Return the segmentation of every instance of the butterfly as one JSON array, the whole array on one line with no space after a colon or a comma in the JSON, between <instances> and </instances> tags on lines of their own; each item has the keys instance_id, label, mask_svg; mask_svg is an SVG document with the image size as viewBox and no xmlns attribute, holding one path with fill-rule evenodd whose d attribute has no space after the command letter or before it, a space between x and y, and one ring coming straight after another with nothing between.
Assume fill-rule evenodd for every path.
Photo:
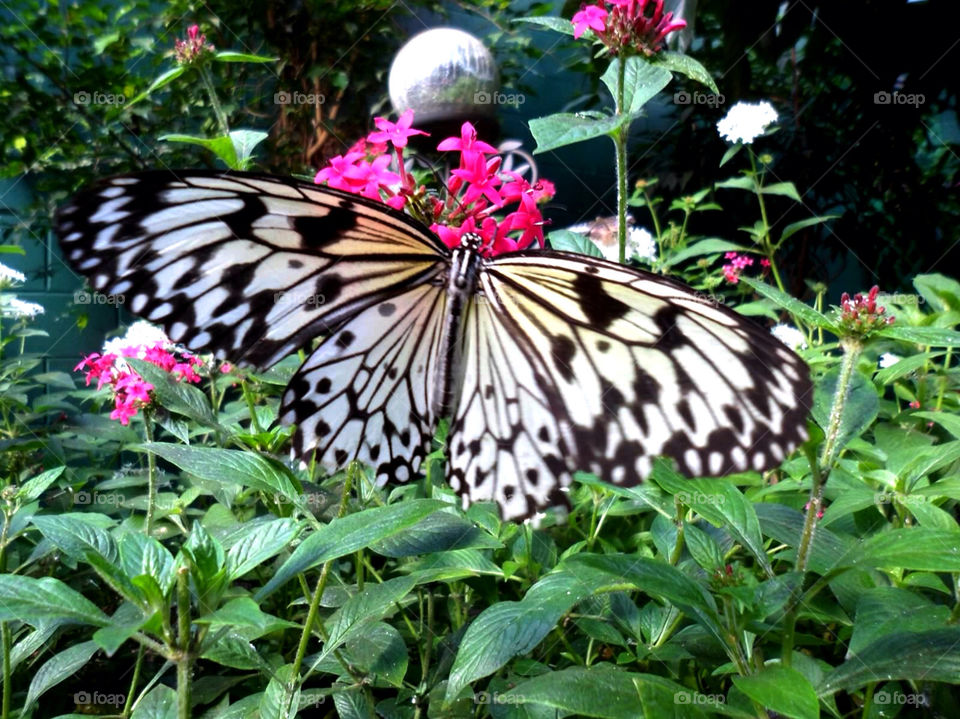
<instances>
[{"instance_id":1,"label":"butterfly","mask_svg":"<svg viewBox=\"0 0 960 719\"><path fill-rule=\"evenodd\" d=\"M710 476L775 467L805 438L811 384L807 366L794 352L756 324L674 280L590 256L550 250L528 250L487 257L473 234L451 250L421 223L376 201L313 184L249 173L155 171L110 178L73 198L57 215L56 228L66 259L99 291L123 297L130 311L164 327L171 339L193 350L256 366L268 366L322 338L289 382L282 399L280 420L296 426L293 453L333 471L356 459L375 468L379 482L411 480L418 471L441 419L449 419L447 479L465 503L493 499L506 519L524 518L549 504L562 503L574 471L583 470L622 486L642 482L657 455L671 456L688 476Z\"/></svg>"}]
</instances>

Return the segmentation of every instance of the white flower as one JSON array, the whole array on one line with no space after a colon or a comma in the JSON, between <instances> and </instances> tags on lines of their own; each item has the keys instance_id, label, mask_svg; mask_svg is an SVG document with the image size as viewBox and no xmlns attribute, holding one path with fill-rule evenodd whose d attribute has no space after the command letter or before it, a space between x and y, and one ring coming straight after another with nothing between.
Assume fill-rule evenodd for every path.
<instances>
[{"instance_id":1,"label":"white flower","mask_svg":"<svg viewBox=\"0 0 960 719\"><path fill-rule=\"evenodd\" d=\"M634 256L641 260L650 264L656 261L657 257L657 246L656 241L650 232L644 228L633 227L629 230L626 245L626 254L628 258Z\"/></svg>"},{"instance_id":2,"label":"white flower","mask_svg":"<svg viewBox=\"0 0 960 719\"><path fill-rule=\"evenodd\" d=\"M883 353L879 358L879 368L887 368L892 366L901 360L900 356L890 353Z\"/></svg>"},{"instance_id":3,"label":"white flower","mask_svg":"<svg viewBox=\"0 0 960 719\"><path fill-rule=\"evenodd\" d=\"M778 114L767 100L757 103L751 103L739 102L732 106L724 118L716 124L720 135L729 141L735 143L740 142L746 144L752 143L756 137L762 134L769 125L778 119Z\"/></svg>"},{"instance_id":4,"label":"white flower","mask_svg":"<svg viewBox=\"0 0 960 719\"><path fill-rule=\"evenodd\" d=\"M32 318L40 314L44 313L44 307L36 303L24 301L14 297L6 297L3 303L3 315L18 318L24 318L22 317Z\"/></svg>"},{"instance_id":5,"label":"white flower","mask_svg":"<svg viewBox=\"0 0 960 719\"><path fill-rule=\"evenodd\" d=\"M168 349L173 343L162 329L156 327L145 321L141 320L129 326L126 333L123 337L113 339L106 342L103 348L103 354L113 354L119 357L127 356L125 350L136 350L136 357L144 360L147 348L159 345Z\"/></svg>"},{"instance_id":6,"label":"white flower","mask_svg":"<svg viewBox=\"0 0 960 719\"><path fill-rule=\"evenodd\" d=\"M5 281L22 283L26 281L26 278L24 274L1 263L0 264L0 281Z\"/></svg>"},{"instance_id":7,"label":"white flower","mask_svg":"<svg viewBox=\"0 0 960 719\"><path fill-rule=\"evenodd\" d=\"M805 349L807 345L805 338L802 332L791 326L784 324L778 324L771 328L771 332L774 336L792 349Z\"/></svg>"}]
</instances>

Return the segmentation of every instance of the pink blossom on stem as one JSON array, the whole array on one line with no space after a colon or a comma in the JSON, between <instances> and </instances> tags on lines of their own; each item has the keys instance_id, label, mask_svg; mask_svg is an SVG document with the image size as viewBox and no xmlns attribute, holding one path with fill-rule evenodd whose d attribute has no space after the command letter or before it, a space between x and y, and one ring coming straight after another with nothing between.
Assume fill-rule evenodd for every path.
<instances>
[{"instance_id":1,"label":"pink blossom on stem","mask_svg":"<svg viewBox=\"0 0 960 719\"><path fill-rule=\"evenodd\" d=\"M411 128L414 114L413 109L409 109L400 115L396 124L382 117L374 118L378 130L370 133L367 137L368 142L375 143L384 143L389 141L395 148L400 149L406 147L409 137L415 135L428 135L429 133Z\"/></svg>"},{"instance_id":2,"label":"pink blossom on stem","mask_svg":"<svg viewBox=\"0 0 960 719\"><path fill-rule=\"evenodd\" d=\"M601 6L597 5L590 5L581 7L581 10L573 15L572 22L574 26L574 38L578 40L587 29L591 29L598 33L602 33L606 30L605 23L609 13Z\"/></svg>"}]
</instances>

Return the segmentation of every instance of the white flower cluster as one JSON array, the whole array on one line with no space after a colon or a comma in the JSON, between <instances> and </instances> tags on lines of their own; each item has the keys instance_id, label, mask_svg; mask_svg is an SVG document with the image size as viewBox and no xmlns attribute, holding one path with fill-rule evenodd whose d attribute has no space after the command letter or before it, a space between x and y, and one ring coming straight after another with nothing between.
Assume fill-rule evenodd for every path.
<instances>
[{"instance_id":1,"label":"white flower cluster","mask_svg":"<svg viewBox=\"0 0 960 719\"><path fill-rule=\"evenodd\" d=\"M0 317L17 319L26 318L33 318L44 312L43 306L33 302L29 302L7 294L0 294ZM19 284L26 281L25 275L19 271L0 263L0 290L8 285Z\"/></svg>"},{"instance_id":2,"label":"white flower cluster","mask_svg":"<svg viewBox=\"0 0 960 719\"><path fill-rule=\"evenodd\" d=\"M765 131L767 127L778 119L778 114L769 102L763 101L758 103L739 102L732 106L724 118L717 123L717 128L721 136L733 143L751 144L755 139Z\"/></svg>"},{"instance_id":3,"label":"white flower cluster","mask_svg":"<svg viewBox=\"0 0 960 719\"><path fill-rule=\"evenodd\" d=\"M784 324L778 324L771 328L771 332L774 336L792 349L806 349L807 345L805 337L801 331L791 326Z\"/></svg>"},{"instance_id":4,"label":"white flower cluster","mask_svg":"<svg viewBox=\"0 0 960 719\"><path fill-rule=\"evenodd\" d=\"M165 349L171 347L173 343L162 329L156 327L146 321L139 320L128 327L126 334L122 337L115 338L107 341L103 347L103 354L113 354L119 357L125 356L125 350L136 349L136 358L145 359L147 348L160 344Z\"/></svg>"}]
</instances>

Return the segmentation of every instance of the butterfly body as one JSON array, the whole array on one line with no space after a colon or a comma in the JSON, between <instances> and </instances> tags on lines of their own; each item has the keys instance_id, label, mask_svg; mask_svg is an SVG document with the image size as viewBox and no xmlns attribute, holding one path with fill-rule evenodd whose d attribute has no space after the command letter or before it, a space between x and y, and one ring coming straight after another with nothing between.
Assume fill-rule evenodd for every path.
<instances>
[{"instance_id":1,"label":"butterfly body","mask_svg":"<svg viewBox=\"0 0 960 719\"><path fill-rule=\"evenodd\" d=\"M530 250L485 257L474 236L451 250L421 224L383 204L315 185L262 175L186 171L182 173L154 172L111 178L74 199L58 216L57 229L67 260L101 292L124 295L127 306L193 350L265 367L321 338L288 385L279 411L282 421L297 425L293 450L302 459L314 457L332 472L355 458L375 468L379 481L407 481L417 473L441 418L449 419L447 480L466 501L496 500L506 518L522 518L560 499L575 470L591 471L607 481L630 485L643 480L655 455L671 456L688 476L713 475L776 466L804 437L810 390L809 372L802 360L763 329L679 282L604 260L566 252Z\"/></svg>"}]
</instances>

